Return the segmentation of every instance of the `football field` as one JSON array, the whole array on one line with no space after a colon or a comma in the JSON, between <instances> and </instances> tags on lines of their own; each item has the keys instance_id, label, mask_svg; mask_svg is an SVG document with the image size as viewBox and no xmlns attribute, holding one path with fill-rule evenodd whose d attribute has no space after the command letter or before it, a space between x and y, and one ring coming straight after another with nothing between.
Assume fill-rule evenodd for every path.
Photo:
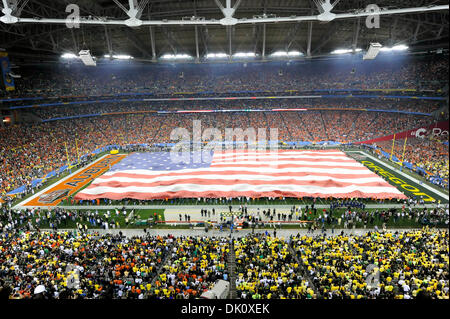
<instances>
[{"instance_id":1,"label":"football field","mask_svg":"<svg viewBox=\"0 0 450 319\"><path fill-rule=\"evenodd\" d=\"M110 171L111 167L129 157L131 155L123 154L113 155L107 154L89 165L47 187L31 197L16 205L16 208L27 207L54 207L59 205L72 206L70 200L79 192L87 187L97 178ZM432 204L438 202L445 203L449 202L448 194L443 190L428 184L415 177L409 173L400 170L392 165L370 155L362 151L347 151L346 155L362 164L368 169L384 179L388 183L396 188L400 192L408 197L420 199L424 200L425 204ZM99 199L91 203L90 207L97 205L106 205L103 200ZM327 204L327 199L321 198L320 203ZM169 204L164 201L158 204ZM251 204L259 204L257 200ZM174 204L172 199L170 204ZM385 204L389 204L388 200Z\"/></svg>"},{"instance_id":2,"label":"football field","mask_svg":"<svg viewBox=\"0 0 450 319\"><path fill-rule=\"evenodd\" d=\"M430 185L424 182L417 177L415 177L406 169L401 171L390 164L373 156L361 151L355 151L353 152L348 152L348 155L359 161L371 170L376 173L407 196L412 198L416 197L418 199L422 198L428 204L440 201L442 203L449 203L449 198L448 193L438 187Z\"/></svg>"}]
</instances>

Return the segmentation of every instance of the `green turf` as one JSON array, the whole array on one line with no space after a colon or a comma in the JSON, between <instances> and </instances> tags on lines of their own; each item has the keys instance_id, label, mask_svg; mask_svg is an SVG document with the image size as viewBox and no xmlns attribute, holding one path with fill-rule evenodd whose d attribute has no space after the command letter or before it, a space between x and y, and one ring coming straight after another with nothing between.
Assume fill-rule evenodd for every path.
<instances>
[{"instance_id":1,"label":"green turf","mask_svg":"<svg viewBox=\"0 0 450 319\"><path fill-rule=\"evenodd\" d=\"M416 223L415 218L411 219L407 218L399 218L395 223L392 216L386 224L386 228L420 228L424 226L420 221ZM121 229L137 229L148 228L148 225L141 225L134 223L130 223L126 225L124 216L116 217L115 210L111 209L110 211L113 217L111 220L118 221ZM155 213L159 214L158 220L164 221L164 209L144 209L142 210L136 210L136 215L141 216L137 219L146 219L150 217ZM168 225L161 223L163 224L152 225L152 228L161 229L189 229L189 225L185 224L179 225ZM308 223L302 226L298 224L286 224L280 223L282 229L304 229L308 228L310 224ZM323 211L319 208L316 213L308 214L308 218L304 218L303 220L310 222L318 218ZM374 223L367 223L367 228L372 228L376 225L381 229L383 222L381 219L375 218ZM337 220L346 210L346 208L338 208L333 210L333 215ZM62 224L58 227L71 229L77 227L73 221L68 221L67 224ZM336 229L345 227L342 220L340 225L336 224L332 225L325 224L325 228L328 229L334 228ZM264 229L273 229L274 225L278 226L277 220L273 223L265 223ZM99 226L95 227L86 221L81 224L87 224L89 229L99 229ZM364 224L360 222L355 223L355 228L364 228ZM433 226L444 228L448 228L448 226L443 223L439 223ZM41 223L40 228L49 228L48 223ZM321 222L316 222L317 229L322 227ZM105 210L99 210L99 214L102 215L107 211ZM203 226L204 224L200 222L195 225L199 226ZM364 209L369 212L376 210L374 209ZM130 214L130 209L126 211ZM356 211L361 211L360 209L356 209ZM235 216L239 215L237 212Z\"/></svg>"},{"instance_id":2,"label":"green turf","mask_svg":"<svg viewBox=\"0 0 450 319\"><path fill-rule=\"evenodd\" d=\"M393 217L390 217L386 225L389 228L419 228L425 226L421 223L415 221L415 218L410 219L406 217L397 219L395 223ZM307 218L301 219L305 221L311 222L318 218L323 213L322 209L317 209L316 215L312 210ZM332 216L337 219L343 214L347 211L347 208L337 208L333 210ZM382 219L375 218L373 224L367 223L368 228L372 227L372 228L376 225L380 228L382 227L383 223ZM291 229L302 228L299 224L286 224L280 223L283 228ZM387 211L387 209L384 210L382 209L367 208L363 210L361 209L352 209L352 211L363 212L361 211L370 212L378 210L379 212L383 211ZM364 223L360 222L355 223L355 228L364 228ZM336 224L333 226L336 228L344 228L344 223L342 219L340 226ZM439 223L434 226L448 228L448 226L443 223ZM325 222L325 228L329 229L332 228L332 225L327 225ZM321 227L321 222L316 222L316 226L317 225ZM235 216L239 216L239 213L234 213ZM276 220L274 220L274 224L278 224ZM224 212L224 214L229 214L229 212ZM329 214L329 209L327 209L327 213ZM417 211L417 209L413 209L413 211ZM304 228L309 226L303 226ZM409 209L405 210L408 211Z\"/></svg>"},{"instance_id":3,"label":"green turf","mask_svg":"<svg viewBox=\"0 0 450 319\"><path fill-rule=\"evenodd\" d=\"M127 224L125 220L131 212L131 210L127 210L127 216L124 216L122 213L117 217L114 209L110 209L110 221L118 222L121 229L127 229L144 228L149 226L146 224L141 224L137 221L143 220L147 221L147 219L154 217L154 213L156 213L158 217L158 221L165 221L164 209L143 209L135 210L135 219ZM76 221L84 225L87 224L89 229L99 229L99 226L93 226L86 220L82 222L78 219L77 221L68 220L66 224L62 223L59 228L76 228ZM41 223L40 228L49 228L49 222L44 222L46 223ZM107 210L98 210L99 216L103 217ZM90 210L91 212L96 210L94 206L92 209L86 209L86 211ZM33 220L34 225L36 220Z\"/></svg>"}]
</instances>

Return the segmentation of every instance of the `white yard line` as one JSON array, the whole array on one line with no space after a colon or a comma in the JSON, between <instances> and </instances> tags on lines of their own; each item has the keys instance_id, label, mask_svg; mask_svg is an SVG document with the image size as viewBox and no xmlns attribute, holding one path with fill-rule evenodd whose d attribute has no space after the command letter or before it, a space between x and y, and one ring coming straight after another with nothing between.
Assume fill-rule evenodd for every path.
<instances>
[{"instance_id":1,"label":"white yard line","mask_svg":"<svg viewBox=\"0 0 450 319\"><path fill-rule=\"evenodd\" d=\"M352 152L353 153L358 153L362 154L379 163L380 163L388 168L412 181L421 186L425 188L444 199L448 200L449 198L450 197L446 194L441 192L421 181L420 181L413 177L401 171L394 167L393 167L386 163L370 155L363 151L348 151L348 153Z\"/></svg>"},{"instance_id":2,"label":"white yard line","mask_svg":"<svg viewBox=\"0 0 450 319\"><path fill-rule=\"evenodd\" d=\"M31 208L33 207L29 206L24 207L25 204L46 192L48 190L52 188L57 184L63 183L65 181L77 174L85 168L80 168L80 169L69 175L60 180L55 183L53 183L44 189L30 197L14 206L13 209L27 208ZM90 166L100 161L105 157L109 155L110 154L105 154L105 155L101 157L97 160L87 165ZM48 206L38 206L43 208Z\"/></svg>"}]
</instances>

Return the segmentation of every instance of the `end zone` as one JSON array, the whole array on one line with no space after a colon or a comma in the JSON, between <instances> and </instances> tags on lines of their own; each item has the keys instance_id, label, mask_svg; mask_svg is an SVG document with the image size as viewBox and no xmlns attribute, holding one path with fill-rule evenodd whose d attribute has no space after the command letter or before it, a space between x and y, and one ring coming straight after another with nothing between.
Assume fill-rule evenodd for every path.
<instances>
[{"instance_id":1,"label":"end zone","mask_svg":"<svg viewBox=\"0 0 450 319\"><path fill-rule=\"evenodd\" d=\"M108 171L110 167L128 156L123 154L112 155L108 154L99 159L81 170L74 173L52 185L15 206L18 207L31 207L29 206L37 207L52 207L56 206L65 198L74 194L89 183L94 179Z\"/></svg>"},{"instance_id":2,"label":"end zone","mask_svg":"<svg viewBox=\"0 0 450 319\"><path fill-rule=\"evenodd\" d=\"M449 199L447 195L407 174L376 158L362 151L349 151L354 158L354 153L362 154L364 158L361 158L357 160L377 174L381 176L392 185L397 187L404 194L409 197L415 196L418 198L422 197L425 203L433 203L439 200L443 203L448 203Z\"/></svg>"}]
</instances>

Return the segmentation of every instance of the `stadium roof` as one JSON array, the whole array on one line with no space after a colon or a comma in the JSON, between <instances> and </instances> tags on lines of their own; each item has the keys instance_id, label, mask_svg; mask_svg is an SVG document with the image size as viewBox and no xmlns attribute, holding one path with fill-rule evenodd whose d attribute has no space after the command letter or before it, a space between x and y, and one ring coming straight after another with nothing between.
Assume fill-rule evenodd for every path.
<instances>
[{"instance_id":1,"label":"stadium roof","mask_svg":"<svg viewBox=\"0 0 450 319\"><path fill-rule=\"evenodd\" d=\"M0 47L17 57L53 60L68 52L77 53L83 49L89 49L94 56L101 57L107 54L127 54L138 60L158 61L163 55L185 54L202 61L209 54L233 55L239 52L256 54L258 60L267 59L275 52L300 52L303 57L314 57L326 55L337 49L366 49L371 42L378 42L385 46L408 45L412 50L448 48L448 34L449 30L448 1L442 0L346 0L328 0L33 0L1 0L4 13L0 13ZM381 10L379 28L367 28L366 23L368 12L367 6L375 2ZM67 16L74 11L66 12L67 6L72 3L77 4L80 10L80 28L68 28L65 23ZM136 15L130 10L130 3L136 10ZM285 56L289 60L295 56Z\"/></svg>"}]
</instances>

